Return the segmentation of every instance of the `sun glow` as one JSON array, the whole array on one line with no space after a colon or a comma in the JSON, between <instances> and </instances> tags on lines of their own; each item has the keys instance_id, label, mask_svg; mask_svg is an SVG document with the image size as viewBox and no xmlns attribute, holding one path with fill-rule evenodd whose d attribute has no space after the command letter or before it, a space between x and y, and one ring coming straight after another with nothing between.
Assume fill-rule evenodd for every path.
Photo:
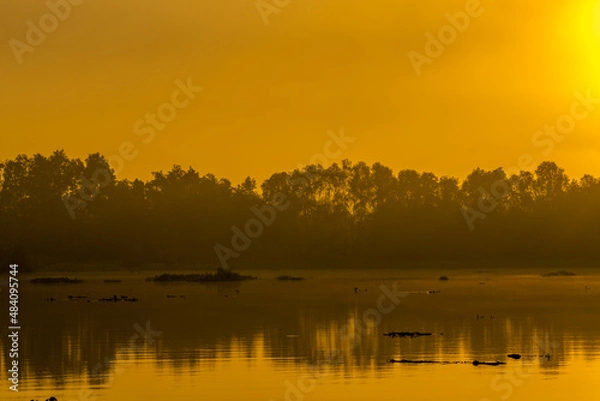
<instances>
[{"instance_id":1,"label":"sun glow","mask_svg":"<svg viewBox=\"0 0 600 401\"><path fill-rule=\"evenodd\" d=\"M590 38L589 45L589 51L593 53L591 56L594 72L593 74L597 77L598 68L600 68L600 1L596 0L593 12L593 30L595 34ZM600 86L600 81L596 80L599 84Z\"/></svg>"},{"instance_id":2,"label":"sun glow","mask_svg":"<svg viewBox=\"0 0 600 401\"><path fill-rule=\"evenodd\" d=\"M590 0L580 10L577 19L579 28L580 42L579 46L582 52L582 59L584 62L582 69L588 82L596 91L600 90L600 81L598 78L598 70L600 67L600 0Z\"/></svg>"},{"instance_id":3,"label":"sun glow","mask_svg":"<svg viewBox=\"0 0 600 401\"><path fill-rule=\"evenodd\" d=\"M595 6L594 15L594 29L597 36L600 40L600 1L598 1Z\"/></svg>"}]
</instances>

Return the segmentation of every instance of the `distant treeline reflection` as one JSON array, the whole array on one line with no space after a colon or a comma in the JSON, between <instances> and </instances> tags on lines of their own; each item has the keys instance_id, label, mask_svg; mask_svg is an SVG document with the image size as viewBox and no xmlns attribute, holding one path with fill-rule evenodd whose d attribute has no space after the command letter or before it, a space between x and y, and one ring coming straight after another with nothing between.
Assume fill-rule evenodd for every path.
<instances>
[{"instance_id":1,"label":"distant treeline reflection","mask_svg":"<svg viewBox=\"0 0 600 401\"><path fill-rule=\"evenodd\" d=\"M503 321L499 323L497 338L483 335L485 328L473 320L459 324L446 322L434 325L436 330L445 332L445 336L436 336L426 340L406 340L398 352L397 339L390 340L376 332L360 337L356 346L350 345L350 339L344 339L339 335L341 327L322 316L305 315L289 317L289 308L287 318L279 317L278 324L284 324L285 331L272 327L263 330L250 323L254 315L237 321L244 324L190 326L183 330L180 325L168 326L167 321L180 322L180 314L175 317L162 317L152 322L153 329L179 328L166 332L151 345L144 343L143 336L133 346L129 338L136 333L130 322L135 320L128 312L124 318L115 318L112 311L100 311L91 319L78 318L70 313L65 314L60 330L46 330L57 323L42 313L32 320L28 331L23 337L22 358L28 361L25 373L28 380L33 384L41 378L50 378L57 388L66 388L74 378L86 377L90 385L98 386L110 380L115 360L150 360L162 369L171 367L177 370L211 370L219 360L234 358L256 358L259 354L281 368L291 363L307 367L311 365L325 369L338 367L347 372L383 370L392 356L419 358L424 356L438 360L457 359L456 354L446 352L444 345L454 350L461 348L468 350L468 357L485 355L492 346L495 351L494 358L504 357L513 349L506 345L515 339L508 335L509 327L519 333L516 339L520 351L525 352L527 360L551 374L561 373L559 361L570 361L574 356L569 339L573 334L568 330L552 333L552 359L548 362L541 357L549 345L532 335L539 330L547 333L551 331L549 327L537 328L530 323ZM591 353L593 346L588 340L580 344L588 354L584 359L595 360ZM289 332L301 334L293 341L284 334ZM339 356L332 360L330 347L340 351ZM3 369L9 369L5 359ZM55 313L49 314L56 319Z\"/></svg>"},{"instance_id":2,"label":"distant treeline reflection","mask_svg":"<svg viewBox=\"0 0 600 401\"><path fill-rule=\"evenodd\" d=\"M476 169L462 182L455 178L410 170L395 172L380 164L351 163L348 159L327 168L313 164L290 172L277 172L259 186L250 176L238 186L228 180L177 166L166 172L154 172L151 180L117 180L103 155L93 154L84 160L68 158L64 151L56 151L50 157L21 155L0 164L0 239L7 262L19 262L26 268L63 263L110 261L128 267L152 263L220 265L214 245L233 249L234 226L244 233L246 223L256 217L256 212L282 194L286 208L277 212L273 224L267 224L249 247L227 262L234 267L242 264L295 263L308 265L317 262L333 266L367 261L404 263L427 262L522 264L545 263L588 265L597 261L600 254L600 180L589 175L573 181L553 162L542 162L534 172L523 171L508 177L502 168L491 171ZM469 230L469 220L474 223L474 230Z\"/></svg>"}]
</instances>

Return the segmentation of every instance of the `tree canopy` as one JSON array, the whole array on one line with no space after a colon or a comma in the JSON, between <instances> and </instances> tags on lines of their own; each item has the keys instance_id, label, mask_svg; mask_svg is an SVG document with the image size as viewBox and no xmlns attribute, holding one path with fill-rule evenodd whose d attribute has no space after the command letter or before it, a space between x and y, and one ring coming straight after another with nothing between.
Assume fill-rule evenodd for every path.
<instances>
[{"instance_id":1,"label":"tree canopy","mask_svg":"<svg viewBox=\"0 0 600 401\"><path fill-rule=\"evenodd\" d=\"M395 172L381 164L354 163L348 160L330 166L310 165L293 171L276 172L259 185L250 176L237 186L227 180L176 165L168 172L154 172L149 181L117 179L104 156L91 154L84 160L69 158L63 150L49 155L21 155L0 164L0 241L5 262L20 262L32 268L62 262L117 261L125 268L147 263L198 263L218 266L220 262L214 247L219 244L237 254L228 261L229 265L290 262L314 265L401 265L419 263L498 263L516 266L533 263L562 263L595 264L600 254L597 245L600 233L600 180L589 174L575 181L553 162L542 162L534 172L525 171L509 176L500 168L489 171L476 167L462 182L456 178L409 170ZM279 195L288 205L269 217L262 216L262 229L247 235L246 228L261 221L257 213ZM241 252L233 249L232 239L238 231L253 243Z\"/></svg>"}]
</instances>

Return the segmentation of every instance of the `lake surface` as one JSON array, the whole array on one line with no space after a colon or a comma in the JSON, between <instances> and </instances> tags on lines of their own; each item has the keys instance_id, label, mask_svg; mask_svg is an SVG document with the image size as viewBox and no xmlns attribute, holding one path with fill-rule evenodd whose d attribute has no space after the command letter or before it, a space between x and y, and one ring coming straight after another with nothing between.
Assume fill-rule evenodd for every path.
<instances>
[{"instance_id":1,"label":"lake surface","mask_svg":"<svg viewBox=\"0 0 600 401\"><path fill-rule=\"evenodd\" d=\"M537 273L512 275L500 272L452 271L308 271L284 272L307 278L299 282L280 282L274 277L282 272L246 271L242 273L260 276L260 280L237 283L189 284L157 284L143 280L157 272L108 274L123 283L103 283L106 274L68 274L85 280L84 284L56 285L37 285L24 282L28 277L21 274L21 381L19 394L9 392L5 373L2 400L44 400L53 395L60 401L96 401L196 399L203 400L373 400L382 399L495 401L500 400L600 400L600 276L591 270L575 277L542 277ZM433 335L414 338L392 338L382 335L390 331L428 332ZM114 295L138 296L139 302L96 302ZM3 335L1 363L4 372L8 371L7 341ZM473 366L473 360L507 362L499 366ZM419 364L390 364L389 359L438 362ZM507 358L509 352L522 354L520 361ZM451 279L443 283L436 278L446 273ZM70 301L68 295L88 297Z\"/></svg>"}]
</instances>

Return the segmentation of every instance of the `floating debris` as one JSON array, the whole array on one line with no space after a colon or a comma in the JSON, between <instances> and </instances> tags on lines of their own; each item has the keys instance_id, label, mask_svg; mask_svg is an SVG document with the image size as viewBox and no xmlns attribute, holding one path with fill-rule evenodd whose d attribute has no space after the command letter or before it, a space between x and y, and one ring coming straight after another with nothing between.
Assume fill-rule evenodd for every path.
<instances>
[{"instance_id":1,"label":"floating debris","mask_svg":"<svg viewBox=\"0 0 600 401\"><path fill-rule=\"evenodd\" d=\"M398 337L402 338L407 337L412 338L424 336L430 336L433 334L431 333L411 332L398 332L392 331L383 335L386 336L393 338Z\"/></svg>"},{"instance_id":2,"label":"floating debris","mask_svg":"<svg viewBox=\"0 0 600 401\"><path fill-rule=\"evenodd\" d=\"M443 275L444 276L440 276L438 279L438 280L443 281L447 281L450 279L447 276Z\"/></svg>"},{"instance_id":3,"label":"floating debris","mask_svg":"<svg viewBox=\"0 0 600 401\"><path fill-rule=\"evenodd\" d=\"M520 354L513 353L515 354L508 354L507 357L513 359L517 360L522 358Z\"/></svg>"},{"instance_id":4,"label":"floating debris","mask_svg":"<svg viewBox=\"0 0 600 401\"><path fill-rule=\"evenodd\" d=\"M559 276L563 277L570 276L576 276L576 273L570 272L563 270L561 270L559 271L547 273L542 273L541 276L544 277L554 277Z\"/></svg>"},{"instance_id":5,"label":"floating debris","mask_svg":"<svg viewBox=\"0 0 600 401\"><path fill-rule=\"evenodd\" d=\"M408 294L423 294L430 295L437 294L441 293L441 290L422 290L420 291L406 291L403 293Z\"/></svg>"},{"instance_id":6,"label":"floating debris","mask_svg":"<svg viewBox=\"0 0 600 401\"><path fill-rule=\"evenodd\" d=\"M77 279L73 279L66 277L45 277L41 278L35 278L29 281L32 283L37 284L69 284L82 283L83 281L84 280Z\"/></svg>"},{"instance_id":7,"label":"floating debris","mask_svg":"<svg viewBox=\"0 0 600 401\"><path fill-rule=\"evenodd\" d=\"M414 364L436 364L443 363L439 361L425 360L412 360L402 359L400 360L390 359L389 363L395 363Z\"/></svg>"},{"instance_id":8,"label":"floating debris","mask_svg":"<svg viewBox=\"0 0 600 401\"><path fill-rule=\"evenodd\" d=\"M296 276L282 275L277 277L277 280L282 281L300 281L304 280L304 277Z\"/></svg>"},{"instance_id":9,"label":"floating debris","mask_svg":"<svg viewBox=\"0 0 600 401\"><path fill-rule=\"evenodd\" d=\"M398 360L394 359L390 359L389 361L390 363L409 364L463 364L466 362L456 361L445 361L423 360L412 360L404 359Z\"/></svg>"},{"instance_id":10,"label":"floating debris","mask_svg":"<svg viewBox=\"0 0 600 401\"><path fill-rule=\"evenodd\" d=\"M476 360L471 363L475 366L483 365L486 366L492 366L507 365L505 364L507 363L498 361L492 362L485 362Z\"/></svg>"},{"instance_id":11,"label":"floating debris","mask_svg":"<svg viewBox=\"0 0 600 401\"><path fill-rule=\"evenodd\" d=\"M112 298L101 298L96 301L101 302L118 302L122 301L127 302L137 302L140 300L139 299L135 297L131 297L124 295L120 295L122 296L118 297L114 294Z\"/></svg>"},{"instance_id":12,"label":"floating debris","mask_svg":"<svg viewBox=\"0 0 600 401\"><path fill-rule=\"evenodd\" d=\"M220 282L251 280L258 279L254 276L247 276L221 268L218 268L216 273L190 274L164 274L146 279L147 281L162 282Z\"/></svg>"},{"instance_id":13,"label":"floating debris","mask_svg":"<svg viewBox=\"0 0 600 401\"><path fill-rule=\"evenodd\" d=\"M445 361L423 360L413 360L403 359L399 360L395 359L390 359L389 361L390 363L409 364L445 364L443 365L452 364L464 364L469 363L462 361ZM494 362L484 362L476 360L471 363L475 366L481 366L479 365L489 366L497 366L504 365L507 363L498 361Z\"/></svg>"},{"instance_id":14,"label":"floating debris","mask_svg":"<svg viewBox=\"0 0 600 401\"><path fill-rule=\"evenodd\" d=\"M72 295L68 295L68 297L67 298L72 301L75 301L83 299L87 299L87 296L83 296L79 295L76 296Z\"/></svg>"}]
</instances>

